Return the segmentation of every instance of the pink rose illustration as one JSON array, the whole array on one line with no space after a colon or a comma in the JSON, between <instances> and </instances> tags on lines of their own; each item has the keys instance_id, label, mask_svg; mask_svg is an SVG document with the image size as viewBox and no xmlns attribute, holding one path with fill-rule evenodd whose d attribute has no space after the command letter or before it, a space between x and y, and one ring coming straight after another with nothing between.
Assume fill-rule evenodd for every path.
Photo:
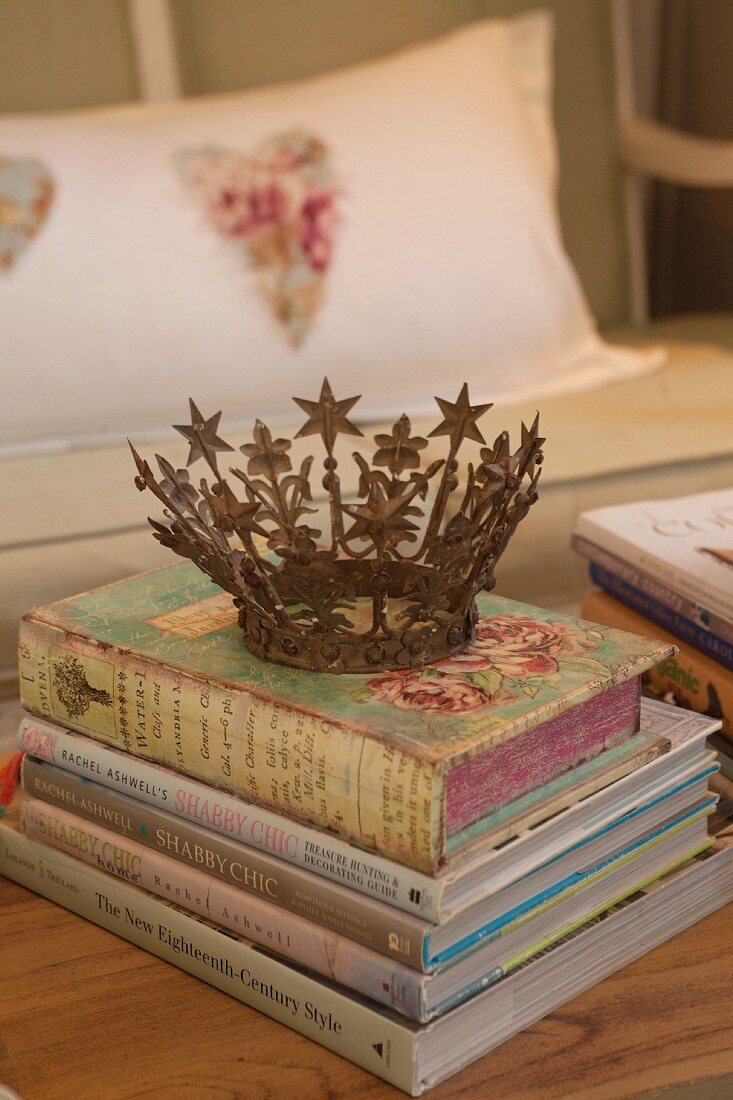
<instances>
[{"instance_id":1,"label":"pink rose illustration","mask_svg":"<svg viewBox=\"0 0 733 1100\"><path fill-rule=\"evenodd\" d=\"M332 263L339 222L337 199L340 193L330 165L327 146L314 135L296 130L273 139L252 154L214 148L186 151L179 156L179 167L185 179L196 191L212 224L221 235L242 248L257 274L261 290L295 347L302 342L323 299L323 281Z\"/></svg>"},{"instance_id":2,"label":"pink rose illustration","mask_svg":"<svg viewBox=\"0 0 733 1100\"><path fill-rule=\"evenodd\" d=\"M514 698L513 694L502 689L492 694L458 675L448 675L422 676L417 672L388 673L370 680L368 685L376 698L404 709L433 713L457 714L470 712L491 704L500 705Z\"/></svg>"},{"instance_id":3,"label":"pink rose illustration","mask_svg":"<svg viewBox=\"0 0 733 1100\"><path fill-rule=\"evenodd\" d=\"M467 654L483 655L491 667L508 677L524 677L550 674L558 670L558 658L585 655L588 650L595 648L595 643L583 633L561 623L546 622L519 615L503 615L484 620L478 623L475 642L466 650Z\"/></svg>"},{"instance_id":4,"label":"pink rose illustration","mask_svg":"<svg viewBox=\"0 0 733 1100\"><path fill-rule=\"evenodd\" d=\"M508 677L541 675L558 671L557 658L584 655L588 649L593 649L595 643L584 634L562 623L548 623L518 615L505 615L483 620L478 624L475 641L464 649L441 662L438 666L442 671L465 674L493 669Z\"/></svg>"},{"instance_id":5,"label":"pink rose illustration","mask_svg":"<svg viewBox=\"0 0 733 1100\"><path fill-rule=\"evenodd\" d=\"M306 198L301 209L302 228L300 234L300 243L312 269L318 272L326 271L331 261L333 243L338 222L336 213L333 193L323 190L314 190Z\"/></svg>"},{"instance_id":6,"label":"pink rose illustration","mask_svg":"<svg viewBox=\"0 0 733 1100\"><path fill-rule=\"evenodd\" d=\"M288 219L290 205L289 196L280 179L271 172L262 170L252 159L221 154L196 163L191 173L191 179L198 187L205 201L208 213L216 227L223 235L233 238L245 238Z\"/></svg>"},{"instance_id":7,"label":"pink rose illustration","mask_svg":"<svg viewBox=\"0 0 733 1100\"><path fill-rule=\"evenodd\" d=\"M443 672L450 672L464 674L489 670L493 667L492 662L488 654L488 650L481 649L472 644L467 646L461 651L439 662L436 666Z\"/></svg>"},{"instance_id":8,"label":"pink rose illustration","mask_svg":"<svg viewBox=\"0 0 733 1100\"><path fill-rule=\"evenodd\" d=\"M54 762L54 756L53 752L55 741L54 737L37 727L31 726L27 726L24 731L23 738L23 744L26 752L30 755L39 759L52 763Z\"/></svg>"}]
</instances>

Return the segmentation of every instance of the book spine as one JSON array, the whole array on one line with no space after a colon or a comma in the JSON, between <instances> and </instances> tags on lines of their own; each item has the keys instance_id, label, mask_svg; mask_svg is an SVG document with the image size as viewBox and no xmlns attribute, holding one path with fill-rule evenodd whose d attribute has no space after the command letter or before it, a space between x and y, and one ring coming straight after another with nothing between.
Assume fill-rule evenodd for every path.
<instances>
[{"instance_id":1,"label":"book spine","mask_svg":"<svg viewBox=\"0 0 733 1100\"><path fill-rule=\"evenodd\" d=\"M28 616L21 621L19 644L19 674L22 703L34 714L79 731L136 756L152 760L262 806L336 834L428 874L436 874L443 850L444 777L423 759L310 714L280 706L229 683L184 674L177 669L113 645L99 643Z\"/></svg>"},{"instance_id":2,"label":"book spine","mask_svg":"<svg viewBox=\"0 0 733 1100\"><path fill-rule=\"evenodd\" d=\"M21 749L77 775L196 824L299 867L430 922L437 922L441 912L442 883L424 874L299 823L177 773L158 764L132 756L43 720L27 717L20 723L19 742Z\"/></svg>"},{"instance_id":3,"label":"book spine","mask_svg":"<svg viewBox=\"0 0 733 1100\"><path fill-rule=\"evenodd\" d=\"M421 970L427 930L432 927L425 922L297 868L200 827L189 824L51 766L26 758L23 765L23 785L29 794L99 826L110 827L120 840L129 840L234 887L238 892L267 900L270 906L285 910L417 970Z\"/></svg>"},{"instance_id":4,"label":"book spine","mask_svg":"<svg viewBox=\"0 0 733 1100\"><path fill-rule=\"evenodd\" d=\"M711 605L717 609L718 613L733 618L733 599L720 589L714 589L694 575L679 569L673 564L642 549L631 541L592 522L581 515L578 520L577 534L583 537L639 569L643 572L673 589L686 594L704 606Z\"/></svg>"},{"instance_id":5,"label":"book spine","mask_svg":"<svg viewBox=\"0 0 733 1100\"><path fill-rule=\"evenodd\" d=\"M21 830L28 836L141 887L260 945L284 957L419 1021L422 1014L422 979L418 974L297 915L278 908L263 898L248 895L200 870L181 866L174 860L108 828L91 823L65 809L53 807L35 798L26 798L21 805Z\"/></svg>"},{"instance_id":6,"label":"book spine","mask_svg":"<svg viewBox=\"0 0 733 1100\"><path fill-rule=\"evenodd\" d=\"M591 579L596 585L643 615L667 629L678 638L683 640L719 662L728 669L733 669L733 647L707 630L670 608L640 591L602 566L591 562L589 569Z\"/></svg>"},{"instance_id":7,"label":"book spine","mask_svg":"<svg viewBox=\"0 0 733 1100\"><path fill-rule=\"evenodd\" d=\"M652 577L642 572L629 563L578 535L572 535L572 546L578 553L607 570L649 598L656 601L706 630L733 647L733 621L724 619L709 606L699 604Z\"/></svg>"},{"instance_id":8,"label":"book spine","mask_svg":"<svg viewBox=\"0 0 733 1100\"><path fill-rule=\"evenodd\" d=\"M415 1028L263 952L246 940L212 927L171 904L104 872L0 825L0 872L8 878L167 961L360 1066L410 1094L414 1094Z\"/></svg>"},{"instance_id":9,"label":"book spine","mask_svg":"<svg viewBox=\"0 0 733 1100\"><path fill-rule=\"evenodd\" d=\"M592 592L584 597L582 605L583 616L594 621L644 636L674 641L678 648L677 654L666 658L643 675L645 680L660 696L670 695L682 706L721 720L723 734L733 741L733 675L712 659L681 640L676 640L661 627L650 623L646 618L603 592Z\"/></svg>"}]
</instances>

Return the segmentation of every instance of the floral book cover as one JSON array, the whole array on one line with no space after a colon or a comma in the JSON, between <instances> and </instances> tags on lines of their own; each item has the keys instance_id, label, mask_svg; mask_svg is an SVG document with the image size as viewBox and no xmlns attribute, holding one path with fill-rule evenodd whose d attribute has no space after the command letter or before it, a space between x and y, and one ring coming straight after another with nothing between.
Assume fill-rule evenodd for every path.
<instances>
[{"instance_id":1,"label":"floral book cover","mask_svg":"<svg viewBox=\"0 0 733 1100\"><path fill-rule=\"evenodd\" d=\"M461 653L422 670L369 675L338 675L297 670L259 659L246 649L231 599L188 562L148 572L30 612L22 621L20 650L21 682L33 678L23 694L29 708L85 732L100 734L106 724L119 725L117 669L136 660L173 670L198 683L204 697L213 684L284 709L295 710L403 751L437 767L473 755L552 718L610 688L636 676L673 652L673 646L493 595L480 596L476 640ZM127 715L123 722L135 723L136 692L128 685ZM152 738L155 734L155 695L136 704L152 713ZM74 656L74 646L87 657L83 668ZM46 672L39 667L41 649Z\"/></svg>"}]
</instances>

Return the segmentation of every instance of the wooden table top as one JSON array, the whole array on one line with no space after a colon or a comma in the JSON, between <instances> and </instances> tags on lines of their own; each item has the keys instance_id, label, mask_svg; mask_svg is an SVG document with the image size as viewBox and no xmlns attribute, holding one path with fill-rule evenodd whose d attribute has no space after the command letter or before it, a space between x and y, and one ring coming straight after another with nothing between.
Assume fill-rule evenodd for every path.
<instances>
[{"instance_id":1,"label":"wooden table top","mask_svg":"<svg viewBox=\"0 0 733 1100\"><path fill-rule=\"evenodd\" d=\"M0 1082L15 1089L24 1100L153 1100L248 1100L397 1099L405 1094L161 960L0 877ZM696 1082L695 1088L673 1089L670 1098L733 1096L733 905L728 905L579 997L427 1094L433 1100L480 1097L500 1100L608 1100L655 1095L667 1087Z\"/></svg>"}]
</instances>

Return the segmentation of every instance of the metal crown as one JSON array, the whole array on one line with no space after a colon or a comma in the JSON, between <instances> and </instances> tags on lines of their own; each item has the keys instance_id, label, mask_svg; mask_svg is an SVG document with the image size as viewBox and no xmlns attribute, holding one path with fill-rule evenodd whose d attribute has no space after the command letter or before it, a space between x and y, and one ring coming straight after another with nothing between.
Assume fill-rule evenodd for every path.
<instances>
[{"instance_id":1,"label":"metal crown","mask_svg":"<svg viewBox=\"0 0 733 1100\"><path fill-rule=\"evenodd\" d=\"M429 441L413 434L409 418L402 414L389 433L377 434L371 464L359 453L352 454L360 474L357 501L343 504L335 448L338 436L364 435L348 418L359 397L337 400L325 379L318 400L293 399L308 418L295 437L319 435L325 449L323 487L327 494L329 531L312 528L305 518L316 513L309 479L314 456L307 457L295 473L289 455L292 440L274 437L259 419L255 423L252 442L241 447L245 468L231 467L226 475L220 472L218 454L235 450L218 435L221 412L206 419L190 399L191 424L174 426L190 444L187 467L202 459L211 473L194 486L186 469L179 470L157 455L161 481L131 445L137 469L136 484L141 491L147 488L164 504L166 522L150 519L156 539L182 557L189 559L234 598L247 647L260 657L299 668L333 672L371 673L420 667L450 656L473 639L476 593L495 587L494 568L516 527L536 500L542 457L538 417L528 429L523 423L521 445L513 453L505 430L488 447L477 423L492 405L471 405L465 382L455 402L436 397L443 419L429 434L448 437L448 456L422 467L421 454ZM464 484L459 484L457 455L465 439L481 446L477 460L468 464Z\"/></svg>"}]
</instances>

